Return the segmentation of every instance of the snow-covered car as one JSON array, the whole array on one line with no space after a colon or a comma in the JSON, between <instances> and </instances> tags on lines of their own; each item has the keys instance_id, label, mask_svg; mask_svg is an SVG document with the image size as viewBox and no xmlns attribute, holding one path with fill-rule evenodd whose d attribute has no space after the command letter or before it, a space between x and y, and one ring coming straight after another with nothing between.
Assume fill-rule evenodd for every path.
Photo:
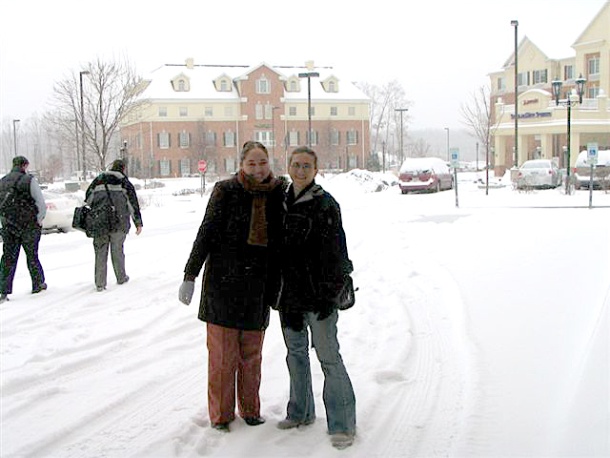
<instances>
[{"instance_id":1,"label":"snow-covered car","mask_svg":"<svg viewBox=\"0 0 610 458\"><path fill-rule=\"evenodd\" d=\"M72 230L72 221L75 207L82 205L82 199L75 194L59 193L45 190L43 193L47 209L46 215L42 224L43 231L47 232L54 230L61 232L66 232Z\"/></svg>"},{"instance_id":2,"label":"snow-covered car","mask_svg":"<svg viewBox=\"0 0 610 458\"><path fill-rule=\"evenodd\" d=\"M445 161L439 158L431 157L423 158L409 158L404 161L399 172L399 188L403 194L414 191L430 191L437 192L448 189L452 189L453 185L453 178L450 169Z\"/></svg>"},{"instance_id":3,"label":"snow-covered car","mask_svg":"<svg viewBox=\"0 0 610 458\"><path fill-rule=\"evenodd\" d=\"M535 159L526 161L519 167L516 179L516 189L535 188L555 188L561 185L561 173L557 165L553 160L545 159Z\"/></svg>"},{"instance_id":4,"label":"snow-covered car","mask_svg":"<svg viewBox=\"0 0 610 458\"><path fill-rule=\"evenodd\" d=\"M593 169L593 182L592 180L593 189L610 189L610 150L599 150L597 162ZM585 150L580 152L577 158L574 169L574 184L576 190L582 188L589 189L591 180L591 169L588 160L588 152Z\"/></svg>"}]
</instances>

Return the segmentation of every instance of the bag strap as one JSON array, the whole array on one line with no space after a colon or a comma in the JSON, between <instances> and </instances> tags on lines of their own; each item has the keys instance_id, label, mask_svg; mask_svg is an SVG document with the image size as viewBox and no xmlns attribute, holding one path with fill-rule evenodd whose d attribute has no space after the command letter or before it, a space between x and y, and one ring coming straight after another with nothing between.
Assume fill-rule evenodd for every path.
<instances>
[{"instance_id":1,"label":"bag strap","mask_svg":"<svg viewBox=\"0 0 610 458\"><path fill-rule=\"evenodd\" d=\"M115 207L113 200L109 191L107 183L105 181L104 185L107 195L111 203L112 207Z\"/></svg>"}]
</instances>

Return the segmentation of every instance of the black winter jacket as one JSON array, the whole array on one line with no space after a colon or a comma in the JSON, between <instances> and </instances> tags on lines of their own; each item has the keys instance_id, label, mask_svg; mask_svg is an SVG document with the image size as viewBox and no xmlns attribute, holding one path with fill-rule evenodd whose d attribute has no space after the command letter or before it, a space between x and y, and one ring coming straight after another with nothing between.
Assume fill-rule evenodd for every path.
<instances>
[{"instance_id":1,"label":"black winter jacket","mask_svg":"<svg viewBox=\"0 0 610 458\"><path fill-rule=\"evenodd\" d=\"M16 204L8 209L6 215L1 218L1 222L3 230L18 234L24 231L40 230L37 217L39 210L34 199L31 194L31 186L32 176L18 169L14 169L0 180L0 191L3 193L16 185L15 192Z\"/></svg>"},{"instance_id":2,"label":"black winter jacket","mask_svg":"<svg viewBox=\"0 0 610 458\"><path fill-rule=\"evenodd\" d=\"M282 240L282 287L278 310L285 313L320 312L327 313L337 307L336 298L343 285L345 274L351 273L353 268L348 256L345 233L342 224L340 206L330 194L314 182L294 199L292 186L288 190Z\"/></svg>"},{"instance_id":3,"label":"black winter jacket","mask_svg":"<svg viewBox=\"0 0 610 458\"><path fill-rule=\"evenodd\" d=\"M106 204L110 204L114 205L119 216L120 224L118 230L122 232L128 233L130 229L130 216L136 226L142 226L142 219L136 192L134 186L123 173L116 171L106 171L97 176L89 186L86 192L86 201L92 208ZM108 187L108 194L106 191L106 184Z\"/></svg>"},{"instance_id":4,"label":"black winter jacket","mask_svg":"<svg viewBox=\"0 0 610 458\"><path fill-rule=\"evenodd\" d=\"M266 210L268 243L267 247L247 245L252 208L253 194L245 190L236 177L218 182L213 189L204 217L185 268L185 279L194 279L199 273L205 261L201 300L198 317L203 321L225 327L243 330L264 330L268 326L270 305L276 300L279 288L278 243L282 209L283 191L280 185L267 193Z\"/></svg>"}]
</instances>

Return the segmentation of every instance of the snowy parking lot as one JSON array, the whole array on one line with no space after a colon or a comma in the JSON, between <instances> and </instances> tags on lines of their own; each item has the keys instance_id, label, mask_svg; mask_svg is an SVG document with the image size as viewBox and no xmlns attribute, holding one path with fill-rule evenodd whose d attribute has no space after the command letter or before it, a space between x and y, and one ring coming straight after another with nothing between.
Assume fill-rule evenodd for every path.
<instances>
[{"instance_id":1,"label":"snowy parking lot","mask_svg":"<svg viewBox=\"0 0 610 458\"><path fill-rule=\"evenodd\" d=\"M115 285L110 272L108 290L98 294L93 285L93 243L80 232L43 235L39 252L50 289L33 296L24 258L20 260L11 301L0 304L0 329L2 457L302 457L407 457L610 456L610 317L610 194L595 190L592 210L588 208L588 190L565 195L560 188L521 193L508 186L480 189L473 174L460 176L458 208L453 190L434 194L401 195L396 186L375 185L359 176L338 176L317 180L340 201L358 294L355 308L340 313L339 327L341 350L356 391L358 422L357 440L348 452L334 450L325 436L325 414L321 397L323 375L312 352L312 364L318 421L309 427L282 432L274 424L284 417L289 388L283 339L275 311L265 339L261 396L265 424L253 429L238 419L229 435L210 429L207 414L205 325L197 320L198 292L190 308L180 303L177 298L185 264L209 197L176 191L197 188L199 178L165 180L166 187L142 191L144 229L140 237L130 233L125 244L127 271L132 280L124 285Z\"/></svg>"}]
</instances>

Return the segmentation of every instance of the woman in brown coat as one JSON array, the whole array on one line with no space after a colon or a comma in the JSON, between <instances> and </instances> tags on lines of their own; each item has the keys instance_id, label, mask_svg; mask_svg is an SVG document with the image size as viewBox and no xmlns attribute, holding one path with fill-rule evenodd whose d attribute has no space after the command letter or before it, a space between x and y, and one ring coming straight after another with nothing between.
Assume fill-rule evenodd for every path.
<instances>
[{"instance_id":1,"label":"woman in brown coat","mask_svg":"<svg viewBox=\"0 0 610 458\"><path fill-rule=\"evenodd\" d=\"M259 387L261 377L262 347L265 329L268 325L270 304L276 299L279 282L277 259L278 236L281 224L283 195L281 183L271 172L266 147L258 142L246 142L241 152L240 169L236 175L215 185L185 269L184 281L180 288L179 299L186 304L190 303L194 290L194 281L205 262L199 318L207 323L208 369L208 408L212 426L218 430L229 431L229 425L235 418L235 394L237 386L237 402L239 414L248 425L254 426L265 422L260 415Z\"/></svg>"}]
</instances>

